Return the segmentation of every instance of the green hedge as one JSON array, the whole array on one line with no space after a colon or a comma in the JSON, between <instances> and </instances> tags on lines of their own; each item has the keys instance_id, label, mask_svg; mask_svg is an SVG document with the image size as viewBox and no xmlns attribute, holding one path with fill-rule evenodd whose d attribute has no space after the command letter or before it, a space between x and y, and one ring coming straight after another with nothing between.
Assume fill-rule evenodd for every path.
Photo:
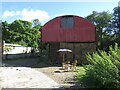
<instances>
[{"instance_id":1,"label":"green hedge","mask_svg":"<svg viewBox=\"0 0 120 90\"><path fill-rule=\"evenodd\" d=\"M84 81L87 85L88 87L97 88L120 88L120 49L117 44L116 44L114 48L111 46L108 48L110 49L109 53L107 53L104 51L102 51L100 50L92 54L93 55L88 54L87 57L88 60L90 64L86 67L88 68L84 68L86 69L86 74L83 79L84 79Z\"/></svg>"}]
</instances>

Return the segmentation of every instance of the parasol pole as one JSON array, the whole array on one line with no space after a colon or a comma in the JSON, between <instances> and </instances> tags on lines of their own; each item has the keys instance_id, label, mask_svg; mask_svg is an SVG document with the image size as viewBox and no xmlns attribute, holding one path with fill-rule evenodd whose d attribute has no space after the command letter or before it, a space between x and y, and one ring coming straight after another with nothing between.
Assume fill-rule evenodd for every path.
<instances>
[{"instance_id":1,"label":"parasol pole","mask_svg":"<svg viewBox=\"0 0 120 90\"><path fill-rule=\"evenodd\" d=\"M63 55L63 63L64 61L64 53Z\"/></svg>"}]
</instances>

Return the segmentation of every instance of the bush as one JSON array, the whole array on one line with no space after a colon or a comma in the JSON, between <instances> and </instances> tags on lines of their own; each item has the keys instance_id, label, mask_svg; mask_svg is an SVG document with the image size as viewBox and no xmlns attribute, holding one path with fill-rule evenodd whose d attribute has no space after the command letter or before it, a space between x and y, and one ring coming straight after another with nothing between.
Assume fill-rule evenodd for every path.
<instances>
[{"instance_id":1,"label":"bush","mask_svg":"<svg viewBox=\"0 0 120 90\"><path fill-rule=\"evenodd\" d=\"M116 66L119 70L120 72L120 47L119 49L118 45L117 43L113 49L111 45L109 48L111 50L109 52L111 60L113 63L113 64L117 65Z\"/></svg>"},{"instance_id":2,"label":"bush","mask_svg":"<svg viewBox=\"0 0 120 90\"><path fill-rule=\"evenodd\" d=\"M93 55L88 54L87 56L88 62L89 60L90 65L86 66L88 67L84 69L86 69L86 74L83 79L85 80L83 81L87 83L86 84L90 87L95 88L93 87L98 88L120 88L119 84L120 86L120 49L117 45L117 43L113 49L112 46L109 47L110 49L109 53L107 53L104 51L100 51L100 50L95 53L91 54Z\"/></svg>"}]
</instances>

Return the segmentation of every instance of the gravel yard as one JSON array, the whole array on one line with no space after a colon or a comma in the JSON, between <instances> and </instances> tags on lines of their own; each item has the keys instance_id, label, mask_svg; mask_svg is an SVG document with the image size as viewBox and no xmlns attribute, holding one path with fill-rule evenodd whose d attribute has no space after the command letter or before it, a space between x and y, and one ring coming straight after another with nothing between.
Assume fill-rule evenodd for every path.
<instances>
[{"instance_id":1,"label":"gravel yard","mask_svg":"<svg viewBox=\"0 0 120 90\"><path fill-rule=\"evenodd\" d=\"M1 78L0 83L0 88L57 88L62 87L52 79L47 76L44 74L40 72L39 72L36 70L30 68L22 67L0 67L0 80Z\"/></svg>"},{"instance_id":2,"label":"gravel yard","mask_svg":"<svg viewBox=\"0 0 120 90\"><path fill-rule=\"evenodd\" d=\"M60 68L62 67L46 67L42 68L32 68L38 71L43 73L51 78L58 83L63 87L68 88L73 88L71 87L76 88L83 88L85 87L81 84L80 83L78 84L75 78L75 76L77 73L78 72L68 71L70 72L61 71Z\"/></svg>"},{"instance_id":3,"label":"gravel yard","mask_svg":"<svg viewBox=\"0 0 120 90\"><path fill-rule=\"evenodd\" d=\"M35 67L31 67L32 65L32 63L36 62L40 59L36 58L35 60L35 58L31 58L31 59L20 60L4 61L4 63L8 64L9 66L9 64L14 66L16 67L0 67L0 76L1 74L3 79L4 77L4 84L3 81L1 81L0 82L2 82L2 86L7 87L9 87L10 84L10 87L19 87L23 86L29 88L33 87L34 88L39 88L46 87L44 88L50 87L50 86L46 84L48 86L42 86L41 87L42 83L40 85L41 80L43 81L46 81L46 83L50 83L49 81L45 79L45 80L44 79L42 80L41 76L43 76L48 77L51 81L55 83L56 84L51 85L51 87L62 87L69 88L73 87L78 88L76 87L80 88L84 88L85 87L81 84L78 84L75 79L75 75L78 73L76 72L71 71L67 72L60 70L61 67L55 66L44 66L39 68ZM15 74L16 76L16 77L14 76ZM36 73L33 73L34 72ZM35 80L37 81L34 81Z\"/></svg>"}]
</instances>

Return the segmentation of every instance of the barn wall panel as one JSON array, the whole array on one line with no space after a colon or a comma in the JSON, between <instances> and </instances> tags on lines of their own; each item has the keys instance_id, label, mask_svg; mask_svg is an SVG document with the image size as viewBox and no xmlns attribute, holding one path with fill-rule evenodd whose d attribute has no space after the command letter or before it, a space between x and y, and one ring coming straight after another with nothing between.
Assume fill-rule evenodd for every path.
<instances>
[{"instance_id":1,"label":"barn wall panel","mask_svg":"<svg viewBox=\"0 0 120 90\"><path fill-rule=\"evenodd\" d=\"M75 60L78 60L78 63L79 65L84 64L88 64L88 62L86 58L86 54L89 52L90 53L92 53L96 51L96 44L94 43L53 43L55 44L51 43L51 47L49 48L51 48L50 53L51 60L52 62L62 64L63 56L62 57L63 53L64 52L57 53L59 52L55 52L61 48L66 48L72 50L72 53L68 52L69 53L66 53L65 61L70 61L71 63Z\"/></svg>"},{"instance_id":2,"label":"barn wall panel","mask_svg":"<svg viewBox=\"0 0 120 90\"><path fill-rule=\"evenodd\" d=\"M89 41L94 42L96 40L95 37L95 26L91 23L85 19L82 18L77 16L73 16L74 18L74 27L72 28L62 28L61 25L61 18L63 17L58 17L52 20L51 20L42 27L42 41L48 41L46 42L55 41L67 41L65 42L70 41L72 42L79 41L77 42L82 41L87 42Z\"/></svg>"}]
</instances>

